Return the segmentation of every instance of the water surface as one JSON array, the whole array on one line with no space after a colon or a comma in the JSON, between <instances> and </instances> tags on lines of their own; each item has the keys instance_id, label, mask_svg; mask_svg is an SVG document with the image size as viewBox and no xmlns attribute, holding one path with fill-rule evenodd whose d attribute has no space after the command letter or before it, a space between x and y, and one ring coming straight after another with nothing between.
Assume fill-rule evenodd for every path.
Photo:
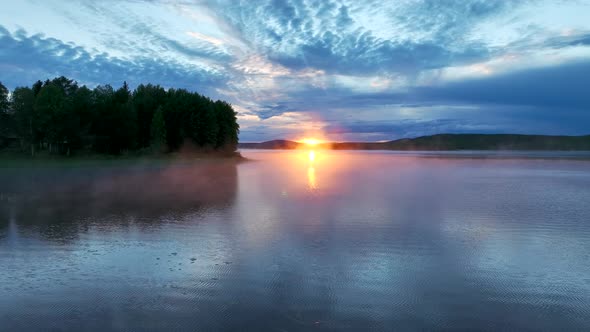
<instances>
[{"instance_id":1,"label":"water surface","mask_svg":"<svg viewBox=\"0 0 590 332\"><path fill-rule=\"evenodd\" d=\"M461 329L468 330L590 330L590 161L563 155L513 155L405 153L372 152L246 151L243 155L256 161L238 164L216 161L200 162L87 165L76 167L0 167L0 330L84 330L299 331L372 330L376 331Z\"/></svg>"}]
</instances>

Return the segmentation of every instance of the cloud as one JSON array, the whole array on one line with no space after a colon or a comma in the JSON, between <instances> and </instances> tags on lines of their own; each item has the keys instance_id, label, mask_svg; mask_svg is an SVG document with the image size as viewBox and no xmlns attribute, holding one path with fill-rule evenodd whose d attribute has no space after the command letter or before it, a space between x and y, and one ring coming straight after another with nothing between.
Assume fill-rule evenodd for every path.
<instances>
[{"instance_id":1,"label":"cloud","mask_svg":"<svg viewBox=\"0 0 590 332\"><path fill-rule=\"evenodd\" d=\"M556 37L550 38L546 41L545 40L545 45L549 47L558 48L562 48L574 46L590 46L590 33L586 32L581 34L570 34L572 35L567 34Z\"/></svg>"},{"instance_id":2,"label":"cloud","mask_svg":"<svg viewBox=\"0 0 590 332\"><path fill-rule=\"evenodd\" d=\"M390 0L253 0L249 1L217 0L132 0L113 2L80 1L67 5L49 0L43 3L22 1L13 13L30 13L33 8L39 11L39 20L0 14L0 62L1 80L11 86L31 84L35 79L65 75L87 84L153 82L169 87L189 88L233 103L245 123L241 136L245 139L294 135L304 124L317 118L328 133L354 138L383 139L441 131L581 133L590 123L586 81L590 74L590 26L585 19L583 2L554 2L543 0ZM62 30L69 24L76 29L75 35Z\"/></svg>"},{"instance_id":3,"label":"cloud","mask_svg":"<svg viewBox=\"0 0 590 332\"><path fill-rule=\"evenodd\" d=\"M498 129L495 126L471 120L459 119L410 120L406 119L393 122L382 122L355 123L332 125L327 126L324 130L327 134L340 140L354 139L356 137L365 137L369 136L376 140L388 140L441 133L471 133L475 132L482 133L498 133Z\"/></svg>"},{"instance_id":4,"label":"cloud","mask_svg":"<svg viewBox=\"0 0 590 332\"><path fill-rule=\"evenodd\" d=\"M190 36L194 38L208 42L217 46L225 44L224 43L222 40L196 32L192 31L188 31L187 34Z\"/></svg>"},{"instance_id":5,"label":"cloud","mask_svg":"<svg viewBox=\"0 0 590 332\"><path fill-rule=\"evenodd\" d=\"M134 12L111 8L108 3L94 2L83 2L84 7L96 15L103 17L108 20L111 31L115 26L120 30L116 33L103 33L102 37L107 44L118 47L123 51L133 54L140 50L145 54L149 54L155 57L161 57L163 52L168 52L174 56L192 60L196 58L207 63L225 63L232 60L231 56L223 47L219 39L210 37L195 31L186 31L183 35L192 36L191 40L183 40L177 35L172 35L168 32L159 24L153 21L147 20ZM125 38L124 35L133 36L133 38ZM171 5L166 1L165 4Z\"/></svg>"},{"instance_id":6,"label":"cloud","mask_svg":"<svg viewBox=\"0 0 590 332\"><path fill-rule=\"evenodd\" d=\"M353 139L361 140L369 137L376 140L386 140L407 137L412 137L442 133L509 133L561 135L565 133L572 135L589 135L588 124L590 120L590 115L586 113L560 113L560 110L547 108L541 109L534 109L521 107L495 106L490 105L476 108L467 112L458 112L451 106L448 111L431 110L427 108L420 111L419 118L409 119L405 118L385 117L381 120L369 121L328 121L328 125L324 129L328 136L336 140ZM388 113L398 113L393 109L389 109Z\"/></svg>"},{"instance_id":7,"label":"cloud","mask_svg":"<svg viewBox=\"0 0 590 332\"><path fill-rule=\"evenodd\" d=\"M260 106L257 112L258 117L262 119L266 119L286 113L297 111L293 106L288 104L289 103L282 102L274 104Z\"/></svg>"},{"instance_id":8,"label":"cloud","mask_svg":"<svg viewBox=\"0 0 590 332\"><path fill-rule=\"evenodd\" d=\"M334 139L368 139L377 140L417 136L445 132L455 133L484 132L539 134L588 134L590 121L590 96L587 92L587 79L590 75L590 61L516 71L474 79L464 80L423 87L412 87L395 92L358 93L348 88L303 89L298 93L290 94L290 101L264 106L261 118L265 119L294 111L320 115L326 126L323 130Z\"/></svg>"},{"instance_id":9,"label":"cloud","mask_svg":"<svg viewBox=\"0 0 590 332\"><path fill-rule=\"evenodd\" d=\"M0 25L0 67L2 67L2 78L7 85L12 87L25 84L29 85L38 79L49 78L60 75L72 77L83 83L94 84L103 84L107 83L119 85L126 80L132 85L147 82L159 84L170 87L180 87L189 88L201 91L225 84L226 77L217 73L209 72L200 68L172 61L162 61L162 59L144 58L137 58L130 60L111 57L106 53L93 54L81 47L39 34L29 36L23 29L12 34Z\"/></svg>"},{"instance_id":10,"label":"cloud","mask_svg":"<svg viewBox=\"0 0 590 332\"><path fill-rule=\"evenodd\" d=\"M582 109L590 113L590 93L588 93L588 77L590 77L590 61L568 63L556 66L516 71L500 75L477 79L472 79L446 84L441 86L417 88L416 93L419 97L433 101L450 101L464 103L487 104L519 105L524 106L570 109Z\"/></svg>"},{"instance_id":11,"label":"cloud","mask_svg":"<svg viewBox=\"0 0 590 332\"><path fill-rule=\"evenodd\" d=\"M493 53L481 42L467 40L464 36L481 20L506 11L523 2L509 1L485 1L475 0L439 2L435 1L417 1L400 7L399 2L378 5L380 9L396 8L386 25L378 27L385 30L399 29L402 36L391 35L389 39L377 36L381 31L357 22L351 13L351 8L359 15L364 15L361 8L353 2L335 1L306 1L294 0L276 1L264 0L252 1L243 6L220 0L208 2L214 11L233 28L233 32L252 44L272 61L292 69L312 68L335 74L360 74L365 75L389 73L400 73L413 76L423 70L473 62L488 58ZM416 39L405 38L404 31L408 36L417 35Z\"/></svg>"},{"instance_id":12,"label":"cloud","mask_svg":"<svg viewBox=\"0 0 590 332\"><path fill-rule=\"evenodd\" d=\"M391 24L404 33L410 35L414 35L420 38L435 40L439 43L452 47L451 43L465 44L469 33L485 20L507 13L530 2L526 0L474 0L452 1L419 0L403 3L390 9Z\"/></svg>"},{"instance_id":13,"label":"cloud","mask_svg":"<svg viewBox=\"0 0 590 332\"><path fill-rule=\"evenodd\" d=\"M299 93L291 94L292 103L281 103L269 108L277 111L292 109L305 110L329 107L337 109L349 108L354 109L361 107L374 107L386 105L408 106L413 104L422 106L455 104L460 105L498 105L521 106L541 108L561 108L564 112L570 110L582 110L590 112L590 95L587 90L590 73L590 61L581 61L573 63L566 63L554 66L519 70L496 75L490 75L479 78L466 79L427 86L417 86L391 91L368 93L359 93L347 88L337 87L322 89L303 88Z\"/></svg>"}]
</instances>

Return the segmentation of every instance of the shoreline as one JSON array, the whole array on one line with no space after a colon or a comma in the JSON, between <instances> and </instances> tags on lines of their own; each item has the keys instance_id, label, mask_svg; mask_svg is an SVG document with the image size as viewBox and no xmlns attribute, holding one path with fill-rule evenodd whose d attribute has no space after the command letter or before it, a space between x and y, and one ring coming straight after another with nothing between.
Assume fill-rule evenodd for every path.
<instances>
[{"instance_id":1,"label":"shoreline","mask_svg":"<svg viewBox=\"0 0 590 332\"><path fill-rule=\"evenodd\" d=\"M181 153L159 154L137 154L115 155L87 154L82 154L68 157L66 156L43 154L37 155L33 157L20 153L4 152L0 152L0 168L21 167L50 167L54 166L59 167L63 166L70 167L99 166L138 164L162 165L175 163L176 164L203 162L231 162L240 163L250 161L250 159L243 157L239 151L230 154L224 153Z\"/></svg>"},{"instance_id":2,"label":"shoreline","mask_svg":"<svg viewBox=\"0 0 590 332\"><path fill-rule=\"evenodd\" d=\"M241 148L240 152L261 153L266 153L274 151L279 152L291 152L301 150L310 150L321 151L327 153L346 153L389 154L398 157L429 158L460 159L487 160L553 160L590 161L590 151L586 150L582 151L578 150L574 151L566 150L443 150L445 151L435 150L366 150L352 149L348 150L342 149L327 149L311 147L307 149L302 148L298 149L273 149L251 148Z\"/></svg>"}]
</instances>

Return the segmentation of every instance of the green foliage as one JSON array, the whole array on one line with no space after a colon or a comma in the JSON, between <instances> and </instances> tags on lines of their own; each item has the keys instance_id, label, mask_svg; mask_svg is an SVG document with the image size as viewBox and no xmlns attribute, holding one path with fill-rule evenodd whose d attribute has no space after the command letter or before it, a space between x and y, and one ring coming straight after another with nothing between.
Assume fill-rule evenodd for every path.
<instances>
[{"instance_id":1,"label":"green foliage","mask_svg":"<svg viewBox=\"0 0 590 332\"><path fill-rule=\"evenodd\" d=\"M0 114L6 114L12 121L1 120L3 124L10 123L9 128L19 137L22 149L30 147L31 154L40 149L45 149L52 153L69 154L79 150L92 150L99 153L119 154L138 149L143 149L151 146L160 150L177 151L188 141L194 146L208 150L236 151L239 129L236 114L231 105L222 101L214 101L197 93L181 89L165 89L157 85L140 85L132 92L125 81L122 87L115 90L109 85L100 85L92 90L68 78L62 76L51 80L35 82L31 88L25 87L16 88L13 92L9 103L7 90L0 83Z\"/></svg>"},{"instance_id":2,"label":"green foliage","mask_svg":"<svg viewBox=\"0 0 590 332\"><path fill-rule=\"evenodd\" d=\"M39 80L32 85L32 90L34 94L35 98L38 95L43 86L43 82L42 82Z\"/></svg>"},{"instance_id":3,"label":"green foliage","mask_svg":"<svg viewBox=\"0 0 590 332\"><path fill-rule=\"evenodd\" d=\"M8 95L8 90L0 81L0 114L7 113L8 113L9 104Z\"/></svg>"},{"instance_id":4,"label":"green foliage","mask_svg":"<svg viewBox=\"0 0 590 332\"><path fill-rule=\"evenodd\" d=\"M12 111L14 115L15 121L14 120L16 134L20 137L22 147L26 144L29 149L30 146L30 151L34 156L35 148L35 140L36 124L34 113L34 107L35 97L34 92L31 88L25 87L19 87L12 92L11 101Z\"/></svg>"},{"instance_id":5,"label":"green foliage","mask_svg":"<svg viewBox=\"0 0 590 332\"><path fill-rule=\"evenodd\" d=\"M152 142L152 135L151 128L155 111L164 104L166 100L166 91L158 85L150 85L152 84L144 85L142 84L137 87L133 93L133 102L137 117L138 133L137 142L139 148L144 148L150 146Z\"/></svg>"},{"instance_id":6,"label":"green foliage","mask_svg":"<svg viewBox=\"0 0 590 332\"><path fill-rule=\"evenodd\" d=\"M96 87L93 92L95 105L95 115L91 132L95 137L93 147L98 152L112 154L117 154L134 149L136 140L137 130L137 120L130 91L126 85L116 91L109 85Z\"/></svg>"},{"instance_id":7,"label":"green foliage","mask_svg":"<svg viewBox=\"0 0 590 332\"><path fill-rule=\"evenodd\" d=\"M91 130L94 119L94 114L93 109L94 107L93 92L85 86L81 86L74 94L71 99L71 110L73 115L78 121L78 129L75 136L70 139L70 147L75 150L83 148L90 145L91 137Z\"/></svg>"},{"instance_id":8,"label":"green foliage","mask_svg":"<svg viewBox=\"0 0 590 332\"><path fill-rule=\"evenodd\" d=\"M13 129L12 127L14 127L12 114L9 113L9 107L8 90L0 81L0 149L5 143L5 137L11 136Z\"/></svg>"},{"instance_id":9,"label":"green foliage","mask_svg":"<svg viewBox=\"0 0 590 332\"><path fill-rule=\"evenodd\" d=\"M34 117L36 118L37 128L35 135L38 140L47 145L52 153L53 144L61 141L63 135L67 125L64 121L67 121L67 108L65 95L60 87L51 83L47 83L40 91L34 103Z\"/></svg>"},{"instance_id":10,"label":"green foliage","mask_svg":"<svg viewBox=\"0 0 590 332\"><path fill-rule=\"evenodd\" d=\"M215 104L217 120L219 127L217 135L217 146L215 147L233 151L237 148L239 129L239 125L237 121L236 113L231 106L231 105L223 101L216 101Z\"/></svg>"},{"instance_id":11,"label":"green foliage","mask_svg":"<svg viewBox=\"0 0 590 332\"><path fill-rule=\"evenodd\" d=\"M217 110L214 104L210 104L206 106L205 115L205 124L204 122L205 130L205 141L208 146L213 147L217 147L218 143L219 125L217 121L218 119L216 113Z\"/></svg>"},{"instance_id":12,"label":"green foliage","mask_svg":"<svg viewBox=\"0 0 590 332\"><path fill-rule=\"evenodd\" d=\"M159 106L155 112L151 124L151 131L152 145L155 150L159 152L163 150L166 144L166 125L164 116L164 112L162 106Z\"/></svg>"}]
</instances>

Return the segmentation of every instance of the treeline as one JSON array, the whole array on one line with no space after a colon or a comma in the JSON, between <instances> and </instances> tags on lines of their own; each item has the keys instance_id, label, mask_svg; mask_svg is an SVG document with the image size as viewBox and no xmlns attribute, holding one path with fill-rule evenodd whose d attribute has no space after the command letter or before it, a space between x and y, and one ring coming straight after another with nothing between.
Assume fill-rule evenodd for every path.
<instances>
[{"instance_id":1,"label":"treeline","mask_svg":"<svg viewBox=\"0 0 590 332\"><path fill-rule=\"evenodd\" d=\"M237 148L239 128L235 112L231 105L223 101L214 101L197 93L181 89L165 89L158 85L140 85L131 92L126 82L116 91L111 85L101 85L91 89L63 76L43 82L38 81L30 87L19 87L10 93L0 82L0 146L17 146L33 155L42 150L55 154L70 155L81 150L109 154L118 154L140 150L160 152L173 152L188 144L197 149L207 151L233 151Z\"/></svg>"}]
</instances>

